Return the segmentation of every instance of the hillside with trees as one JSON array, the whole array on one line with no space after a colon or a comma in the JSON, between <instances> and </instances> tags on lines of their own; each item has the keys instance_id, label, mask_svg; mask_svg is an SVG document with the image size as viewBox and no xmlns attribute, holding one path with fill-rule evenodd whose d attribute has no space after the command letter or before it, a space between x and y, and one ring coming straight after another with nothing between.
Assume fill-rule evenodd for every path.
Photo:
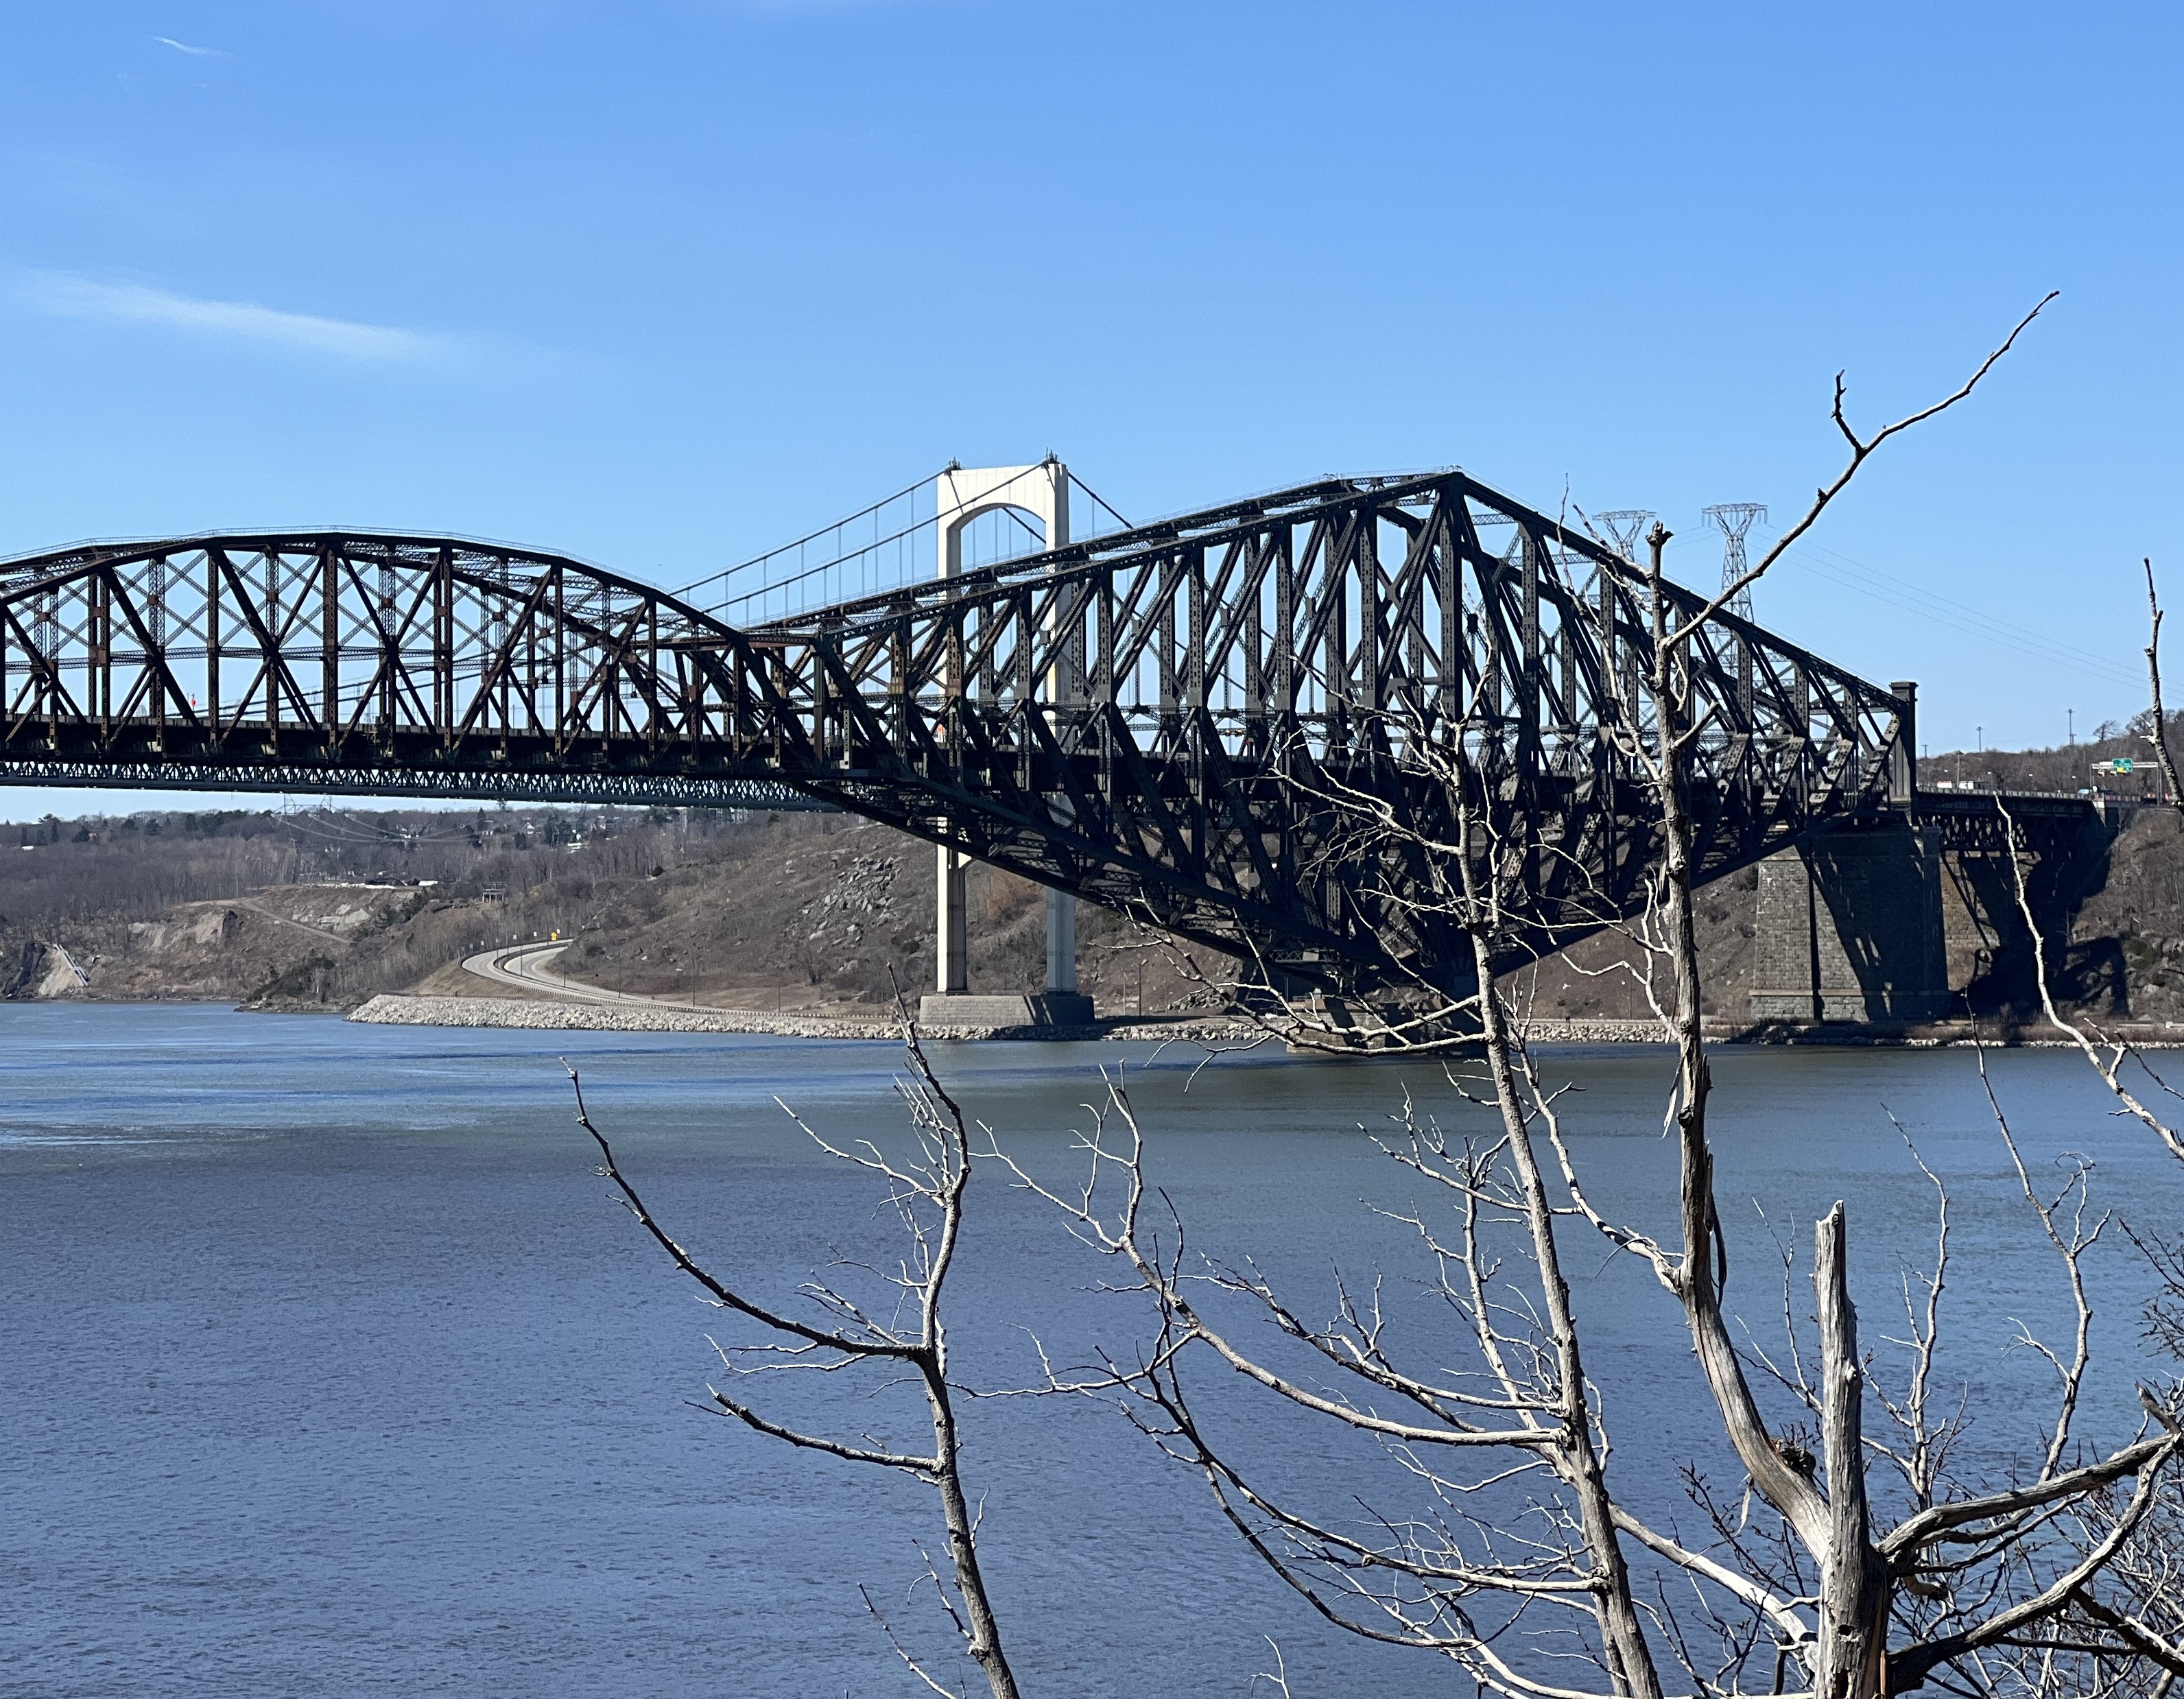
<instances>
[{"instance_id":1,"label":"hillside with trees","mask_svg":"<svg viewBox=\"0 0 2184 1699\"><path fill-rule=\"evenodd\" d=\"M318 807L42 819L0 827L0 995L216 1000L262 1008L347 1010L383 991L477 994L489 989L459 967L463 957L493 946L558 935L575 940L563 961L571 977L630 993L750 1009L866 1014L929 988L933 974L933 851L884 827L843 815L625 809L365 810ZM2106 876L2080 908L2063 973L2081 1008L2141 1022L2184 1021L2184 823L2167 810L2139 810L2111 847ZM1236 964L1201 952L1188 961L1167 942L1089 904L1080 908L1080 980L1104 1014L1202 1010L1218 1003ZM1039 888L995 869L972 869L972 981L979 989L1037 989L1044 973L1044 905ZM1546 1020L1644 1017L1643 989L1614 966L1634 952L1603 934L1510 978L1513 994ZM1710 1014L1741 1020L1753 962L1757 876L1750 868L1695 894ZM2127 743L2123 733L2094 744L1986 755L1979 774L2015 788L2052 788ZM2020 1022L2036 1014L2029 994L1981 1011Z\"/></svg>"},{"instance_id":2,"label":"hillside with trees","mask_svg":"<svg viewBox=\"0 0 2184 1699\"><path fill-rule=\"evenodd\" d=\"M219 1000L265 1008L347 1010L383 991L499 992L459 970L463 957L497 945L555 936L576 940L565 962L571 975L620 990L747 1008L866 1012L891 1005L896 983L915 996L933 978L933 851L927 845L875 824L832 813L591 809L364 810L318 807L47 819L0 827L0 992L9 996ZM1217 999L1126 922L1087 906L1080 921L1080 980L1102 1005L1119 1011L1203 1008ZM1044 902L1038 888L994 869L972 869L972 983L992 989L1036 989L1044 974Z\"/></svg>"}]
</instances>

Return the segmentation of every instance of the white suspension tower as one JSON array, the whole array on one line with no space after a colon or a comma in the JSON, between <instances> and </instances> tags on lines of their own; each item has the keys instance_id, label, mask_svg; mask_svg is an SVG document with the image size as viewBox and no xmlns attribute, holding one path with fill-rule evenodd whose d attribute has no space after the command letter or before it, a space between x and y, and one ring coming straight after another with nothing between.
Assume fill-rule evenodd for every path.
<instances>
[{"instance_id":1,"label":"white suspension tower","mask_svg":"<svg viewBox=\"0 0 2184 1699\"><path fill-rule=\"evenodd\" d=\"M1070 541L1070 479L1067 466L1051 455L1038 465L982 469L949 468L936 481L939 576L949 578L962 571L965 530L978 517L1004 509L1015 509L1042 522L1045 549L1061 548ZM971 857L959 850L943 845L938 851L936 993L944 999L968 994L967 873ZM1078 994L1075 896L1050 888L1046 894L1047 944L1045 992L1049 1017L1072 1023L1091 1018L1089 1004ZM1058 702L1082 683L1055 676L1045 680L1050 701ZM965 681L950 680L949 688L961 689Z\"/></svg>"}]
</instances>

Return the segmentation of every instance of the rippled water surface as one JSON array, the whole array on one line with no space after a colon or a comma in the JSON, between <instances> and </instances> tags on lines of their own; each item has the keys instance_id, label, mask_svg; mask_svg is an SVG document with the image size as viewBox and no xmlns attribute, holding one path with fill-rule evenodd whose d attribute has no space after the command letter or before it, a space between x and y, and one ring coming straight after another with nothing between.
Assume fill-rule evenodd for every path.
<instances>
[{"instance_id":1,"label":"rippled water surface","mask_svg":"<svg viewBox=\"0 0 2184 1699\"><path fill-rule=\"evenodd\" d=\"M930 1496L916 1485L794 1454L697 1410L718 1324L606 1197L570 1114L565 1054L662 1215L705 1257L776 1296L838 1254L857 1259L888 1243L872 1186L814 1150L772 1101L779 1093L824 1132L894 1136L894 1047L738 1037L410 1030L181 1007L0 1005L0 1692L44 1695L454 1693L636 1696L912 1693L856 1589L926 1646L937 1643L915 1543L935 1538ZM987 1498L989 1566L1028 1691L1243 1694L1279 1640L1298 1694L1454 1691L1432 1660L1330 1634L1238 1548L1196 1485L1100 1408L1007 1400L969 1407L970 1471ZM2039 1388L2036 1362L2004 1348L2018 1319L2050 1329L2064 1313L2053 1266L2033 1245L1967 1055L1774 1051L1721 1056L1718 1120L1738 1301L1758 1332L1780 1326L1778 1230L1801 1247L1827 1202L1849 1198L1869 1341L1879 1350L1902 1260L1930 1260L1933 1204L1889 1112L1955 1190L1954 1375L2002 1408L1976 1434L1998 1461L2027 1440L2011 1418ZM1130 1062L1159 1177L1209 1250L1256 1253L1313 1317L1329 1306L1329 1266L1418 1273L1412 1231L1365 1206L1445 1207L1370 1142L1407 1091L1465 1125L1439 1069L1234 1057L1204 1069L1136 1047L994 1044L937 1049L945 1077L1026 1160L1057 1169L1103 1063ZM990 1389L1026 1381L1034 1333L1062 1354L1133 1337L1139 1312L1091 1290L1104 1270L996 1173L980 1173L953 1307L961 1377ZM1593 1242L1574 1239L1570 1265L1627 1491L1670 1515L1677 1460L1713 1457L1673 1308ZM1672 1152L1660 1141L1661 1052L1557 1054L1573 1135L1604 1200L1664 1232L1672 1222ZM2180 1177L2112 1117L2078 1061L2054 1052L1997 1057L1997 1087L2031 1148L2095 1151L2102 1200L2173 1218ZM1208 1406L1240 1447L1300 1490L1396 1486L1346 1440L1215 1386ZM850 1435L920 1438L889 1390L795 1384L780 1404ZM2101 1318L2117 1362L2094 1414L2113 1430L2142 1349L2126 1304ZM1446 1360L1413 1286L1390 1286L1424 1365Z\"/></svg>"}]
</instances>

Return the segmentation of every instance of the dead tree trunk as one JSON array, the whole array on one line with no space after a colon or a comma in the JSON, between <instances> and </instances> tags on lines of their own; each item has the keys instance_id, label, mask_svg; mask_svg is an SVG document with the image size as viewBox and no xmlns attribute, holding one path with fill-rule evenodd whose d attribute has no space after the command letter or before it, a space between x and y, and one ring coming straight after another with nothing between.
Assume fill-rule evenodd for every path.
<instances>
[{"instance_id":1,"label":"dead tree trunk","mask_svg":"<svg viewBox=\"0 0 2184 1699\"><path fill-rule=\"evenodd\" d=\"M1829 1541L1822 1560L1818 1640L1815 1654L1815 1692L1827 1699L1880 1699L1887 1693L1886 1657L1892 1579L1872 1542L1862 1415L1866 1385L1859 1351L1856 1311L1848 1294L1846 1214L1840 1201L1816 1226L1814 1273L1821 1354L1822 1429L1830 1513Z\"/></svg>"}]
</instances>

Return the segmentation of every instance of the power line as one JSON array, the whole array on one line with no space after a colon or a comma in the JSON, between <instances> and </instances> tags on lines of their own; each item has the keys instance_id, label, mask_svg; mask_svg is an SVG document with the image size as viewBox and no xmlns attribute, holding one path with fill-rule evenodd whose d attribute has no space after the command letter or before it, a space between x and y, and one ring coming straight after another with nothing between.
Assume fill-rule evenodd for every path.
<instances>
[{"instance_id":1,"label":"power line","mask_svg":"<svg viewBox=\"0 0 2184 1699\"><path fill-rule=\"evenodd\" d=\"M1999 619L1971 604L1903 582L1820 545L1801 542L1789 551L1787 560L1819 577L1974 638L2048 663L2116 683L2144 684L2144 678L2132 667L2111 657L2060 642L2045 634Z\"/></svg>"}]
</instances>

